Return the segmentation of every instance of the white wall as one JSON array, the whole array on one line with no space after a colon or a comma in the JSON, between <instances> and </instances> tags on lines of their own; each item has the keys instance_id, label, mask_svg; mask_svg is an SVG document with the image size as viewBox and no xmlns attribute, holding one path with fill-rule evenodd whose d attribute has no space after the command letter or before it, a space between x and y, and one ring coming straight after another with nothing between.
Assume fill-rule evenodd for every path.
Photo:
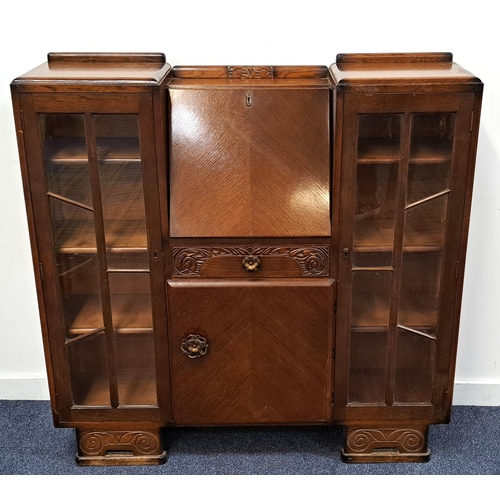
<instances>
[{"instance_id":1,"label":"white wall","mask_svg":"<svg viewBox=\"0 0 500 500\"><path fill-rule=\"evenodd\" d=\"M131 2L96 0L82 2L25 0L4 11L0 25L0 149L1 153L0 202L0 399L44 399L48 397L35 291L9 89L10 80L44 61L49 51L164 51L170 64L332 64L338 52L398 52L451 51L457 62L481 78L485 86L472 215L456 378L455 404L500 405L500 329L496 320L500 307L500 114L500 65L497 57L498 39L498 21L491 1L477 0L470 5L454 1L422 0L418 2L361 0L345 2L309 0L305 2L262 0L248 2L205 0Z\"/></svg>"}]
</instances>

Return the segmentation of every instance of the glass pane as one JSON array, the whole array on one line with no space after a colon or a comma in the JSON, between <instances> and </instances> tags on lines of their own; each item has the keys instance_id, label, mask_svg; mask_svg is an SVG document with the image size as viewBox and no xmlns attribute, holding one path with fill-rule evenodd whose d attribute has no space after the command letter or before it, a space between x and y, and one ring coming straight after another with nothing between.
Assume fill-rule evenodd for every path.
<instances>
[{"instance_id":1,"label":"glass pane","mask_svg":"<svg viewBox=\"0 0 500 500\"><path fill-rule=\"evenodd\" d=\"M50 206L54 249L56 253L77 254L85 253L96 254L96 243L94 219L94 212L67 202L56 198L50 197Z\"/></svg>"},{"instance_id":2,"label":"glass pane","mask_svg":"<svg viewBox=\"0 0 500 500\"><path fill-rule=\"evenodd\" d=\"M153 405L157 404L156 384L156 377L154 361L154 339L151 331L144 331L143 333L133 334L121 334L116 336L116 340L118 387L120 405Z\"/></svg>"},{"instance_id":3,"label":"glass pane","mask_svg":"<svg viewBox=\"0 0 500 500\"><path fill-rule=\"evenodd\" d=\"M407 205L420 201L426 198L448 190L450 186L451 166L451 160L453 147L455 114L450 112L442 114L416 114L412 116L409 175L408 177Z\"/></svg>"},{"instance_id":4,"label":"glass pane","mask_svg":"<svg viewBox=\"0 0 500 500\"><path fill-rule=\"evenodd\" d=\"M396 358L396 367L394 391L394 401L399 403L424 402L430 403L432 398L432 390L436 351L436 341L419 335L415 333L406 331L399 329L398 334Z\"/></svg>"},{"instance_id":5,"label":"glass pane","mask_svg":"<svg viewBox=\"0 0 500 500\"><path fill-rule=\"evenodd\" d=\"M45 170L51 217L52 235L56 271L58 275L59 293L66 339L72 396L74 405L87 405L110 406L109 382L99 277L99 267L97 259L94 215L84 121L83 115L59 114L41 114L38 119L44 153Z\"/></svg>"},{"instance_id":6,"label":"glass pane","mask_svg":"<svg viewBox=\"0 0 500 500\"><path fill-rule=\"evenodd\" d=\"M387 332L378 331L373 332L353 331L351 335L349 379L349 394L348 403L385 403L385 383L387 355Z\"/></svg>"},{"instance_id":7,"label":"glass pane","mask_svg":"<svg viewBox=\"0 0 500 500\"><path fill-rule=\"evenodd\" d=\"M96 248L93 212L52 197L50 202L56 270L59 277L59 291L63 316L65 325L65 333L68 338L93 331L103 326L103 320L100 295L98 263L96 257Z\"/></svg>"},{"instance_id":8,"label":"glass pane","mask_svg":"<svg viewBox=\"0 0 500 500\"><path fill-rule=\"evenodd\" d=\"M66 337L70 339L76 336L90 333L103 327L103 321L97 260L95 256L72 254L57 254L56 259L56 266L59 277L59 289L65 326Z\"/></svg>"},{"instance_id":9,"label":"glass pane","mask_svg":"<svg viewBox=\"0 0 500 500\"><path fill-rule=\"evenodd\" d=\"M440 163L450 163L453 146L455 115L454 113L426 114L414 114L412 117L411 140L410 157L412 161L417 162Z\"/></svg>"},{"instance_id":10,"label":"glass pane","mask_svg":"<svg viewBox=\"0 0 500 500\"><path fill-rule=\"evenodd\" d=\"M444 244L448 203L448 193L407 208L405 214L403 242L403 248L407 251L422 251L441 250Z\"/></svg>"},{"instance_id":11,"label":"glass pane","mask_svg":"<svg viewBox=\"0 0 500 500\"><path fill-rule=\"evenodd\" d=\"M451 159L453 146L455 114L416 114L412 116L410 152L410 162L408 168L408 184L403 233L403 248L401 278L401 295L399 304L394 391L394 402L399 403L430 403L432 399L432 390L438 334L439 311L442 291L443 249L445 239L449 192L451 184Z\"/></svg>"},{"instance_id":12,"label":"glass pane","mask_svg":"<svg viewBox=\"0 0 500 500\"><path fill-rule=\"evenodd\" d=\"M139 144L138 119L136 115L94 115L100 181L102 193L103 213L106 245L108 252L129 252L142 253L142 258L134 257L128 260L113 260L113 266L120 268L148 268L147 261L147 241L142 169Z\"/></svg>"},{"instance_id":13,"label":"glass pane","mask_svg":"<svg viewBox=\"0 0 500 500\"><path fill-rule=\"evenodd\" d=\"M40 114L39 123L44 152L44 157L48 191L54 194L91 207L92 203L88 162L83 115L55 114Z\"/></svg>"},{"instance_id":14,"label":"glass pane","mask_svg":"<svg viewBox=\"0 0 500 500\"><path fill-rule=\"evenodd\" d=\"M397 177L397 164L366 164L362 163L357 165L357 182L353 240L354 250L353 258L354 266L360 267L369 266L390 266L392 262L392 256L394 241L395 200ZM377 263L370 264L370 260L365 252L378 252Z\"/></svg>"},{"instance_id":15,"label":"glass pane","mask_svg":"<svg viewBox=\"0 0 500 500\"><path fill-rule=\"evenodd\" d=\"M109 280L113 326L115 333L128 333L152 329L152 311L150 285L150 277L149 273L109 273Z\"/></svg>"},{"instance_id":16,"label":"glass pane","mask_svg":"<svg viewBox=\"0 0 500 500\"><path fill-rule=\"evenodd\" d=\"M436 164L432 163L409 163L407 201L407 205L420 201L430 196L436 195L450 188L450 174L451 172L449 163Z\"/></svg>"},{"instance_id":17,"label":"glass pane","mask_svg":"<svg viewBox=\"0 0 500 500\"><path fill-rule=\"evenodd\" d=\"M392 252L388 251L379 250L380 247L371 247L368 246L364 247L358 247L357 250L359 250L355 254L355 268L373 268L386 267L391 265L391 260Z\"/></svg>"},{"instance_id":18,"label":"glass pane","mask_svg":"<svg viewBox=\"0 0 500 500\"><path fill-rule=\"evenodd\" d=\"M359 115L358 128L358 161L367 161L371 162L386 161L398 161L400 154L400 144L402 115L398 114L367 114L363 115Z\"/></svg>"},{"instance_id":19,"label":"glass pane","mask_svg":"<svg viewBox=\"0 0 500 500\"><path fill-rule=\"evenodd\" d=\"M70 370L71 374L71 386L73 397L73 403L76 405L89 405L110 406L109 381L108 375L105 338L103 333L98 333L73 342L67 346Z\"/></svg>"},{"instance_id":20,"label":"glass pane","mask_svg":"<svg viewBox=\"0 0 500 500\"><path fill-rule=\"evenodd\" d=\"M122 247L122 252L120 253L108 248L107 259L108 270L148 270L149 268L148 255L146 249L130 249L126 250Z\"/></svg>"},{"instance_id":21,"label":"glass pane","mask_svg":"<svg viewBox=\"0 0 500 500\"><path fill-rule=\"evenodd\" d=\"M353 273L352 289L353 295L351 317L351 334L349 380L349 403L383 403L385 399L385 386L387 347L387 341L389 326L392 272L382 272L360 271Z\"/></svg>"},{"instance_id":22,"label":"glass pane","mask_svg":"<svg viewBox=\"0 0 500 500\"><path fill-rule=\"evenodd\" d=\"M138 125L138 115L110 114L93 114L94 120L97 150L97 155L101 162L111 164L116 163L120 163L124 161L140 163L140 151Z\"/></svg>"},{"instance_id":23,"label":"glass pane","mask_svg":"<svg viewBox=\"0 0 500 500\"><path fill-rule=\"evenodd\" d=\"M351 316L352 328L389 328L389 314L391 294L391 285L392 273L388 271L379 272L371 271L352 272L352 307Z\"/></svg>"},{"instance_id":24,"label":"glass pane","mask_svg":"<svg viewBox=\"0 0 500 500\"><path fill-rule=\"evenodd\" d=\"M157 404L156 389L155 366L153 334L152 307L149 273L131 273L118 272L109 274L112 319L116 342L116 351L119 400L121 405Z\"/></svg>"},{"instance_id":25,"label":"glass pane","mask_svg":"<svg viewBox=\"0 0 500 500\"><path fill-rule=\"evenodd\" d=\"M353 259L354 265L359 267L388 266L392 265L392 255L394 240L394 229L395 199L400 155L401 114L371 114L359 116L358 129L359 134L357 156L356 188L355 195L354 250ZM370 264L365 252L386 252L384 256L379 253L376 264Z\"/></svg>"},{"instance_id":26,"label":"glass pane","mask_svg":"<svg viewBox=\"0 0 500 500\"><path fill-rule=\"evenodd\" d=\"M436 334L441 295L442 263L442 252L432 252L412 253L408 252L403 254L401 288L401 299L399 305L399 311L398 324L435 336Z\"/></svg>"}]
</instances>

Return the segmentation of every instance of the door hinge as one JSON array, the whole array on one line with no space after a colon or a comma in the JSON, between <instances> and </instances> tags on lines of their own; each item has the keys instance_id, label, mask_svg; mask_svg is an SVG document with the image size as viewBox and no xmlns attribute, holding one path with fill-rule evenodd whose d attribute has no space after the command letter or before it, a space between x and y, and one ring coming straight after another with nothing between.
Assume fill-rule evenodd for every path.
<instances>
[{"instance_id":1,"label":"door hinge","mask_svg":"<svg viewBox=\"0 0 500 500\"><path fill-rule=\"evenodd\" d=\"M473 110L471 114L470 128L470 132L472 132L473 128L475 112Z\"/></svg>"},{"instance_id":2,"label":"door hinge","mask_svg":"<svg viewBox=\"0 0 500 500\"><path fill-rule=\"evenodd\" d=\"M40 261L39 265L40 275L42 282L44 279L44 274L43 265Z\"/></svg>"},{"instance_id":3,"label":"door hinge","mask_svg":"<svg viewBox=\"0 0 500 500\"><path fill-rule=\"evenodd\" d=\"M22 130L25 131L25 123L24 114L23 110L20 110L20 114L21 126Z\"/></svg>"},{"instance_id":4,"label":"door hinge","mask_svg":"<svg viewBox=\"0 0 500 500\"><path fill-rule=\"evenodd\" d=\"M457 261L456 264L456 268L455 279L458 279L460 268L460 261Z\"/></svg>"}]
</instances>

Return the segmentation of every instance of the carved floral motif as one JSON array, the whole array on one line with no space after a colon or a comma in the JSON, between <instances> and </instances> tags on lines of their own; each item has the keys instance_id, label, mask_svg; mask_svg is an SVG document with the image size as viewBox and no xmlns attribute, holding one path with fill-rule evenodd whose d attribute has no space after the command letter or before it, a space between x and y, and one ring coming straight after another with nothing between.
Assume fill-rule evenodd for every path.
<instances>
[{"instance_id":1,"label":"carved floral motif","mask_svg":"<svg viewBox=\"0 0 500 500\"><path fill-rule=\"evenodd\" d=\"M327 276L329 271L329 250L328 246L301 247L276 247L205 247L201 248L179 247L173 247L174 275L181 276L195 276L199 275L203 264L209 259L224 256L245 256L249 255L260 256L281 256L290 258L296 261L299 265L304 276Z\"/></svg>"},{"instance_id":2,"label":"carved floral motif","mask_svg":"<svg viewBox=\"0 0 500 500\"><path fill-rule=\"evenodd\" d=\"M273 78L273 68L270 66L228 66L228 77L235 79L256 79Z\"/></svg>"}]
</instances>

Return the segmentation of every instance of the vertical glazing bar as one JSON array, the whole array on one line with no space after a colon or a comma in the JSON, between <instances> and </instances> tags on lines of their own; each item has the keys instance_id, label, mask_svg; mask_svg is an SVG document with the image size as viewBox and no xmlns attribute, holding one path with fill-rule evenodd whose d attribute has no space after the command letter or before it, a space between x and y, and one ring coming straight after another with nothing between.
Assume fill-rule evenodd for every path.
<instances>
[{"instance_id":1,"label":"vertical glazing bar","mask_svg":"<svg viewBox=\"0 0 500 500\"><path fill-rule=\"evenodd\" d=\"M401 140L401 151L398 169L398 176L395 205L395 228L393 258L393 274L390 311L388 343L388 352L386 376L386 405L391 406L394 400L395 369L397 341L397 330L399 303L401 290L401 282L404 224L408 170L410 150L411 118L411 113L405 113L403 117Z\"/></svg>"},{"instance_id":2,"label":"vertical glazing bar","mask_svg":"<svg viewBox=\"0 0 500 500\"><path fill-rule=\"evenodd\" d=\"M85 130L89 163L89 167L94 213L97 252L102 303L105 332L110 391L111 407L116 408L119 406L115 339L114 336L111 309L109 284L107 268L106 245L103 218L103 212L100 181L99 176L97 154L97 150L93 117L90 113L85 113Z\"/></svg>"}]
</instances>

